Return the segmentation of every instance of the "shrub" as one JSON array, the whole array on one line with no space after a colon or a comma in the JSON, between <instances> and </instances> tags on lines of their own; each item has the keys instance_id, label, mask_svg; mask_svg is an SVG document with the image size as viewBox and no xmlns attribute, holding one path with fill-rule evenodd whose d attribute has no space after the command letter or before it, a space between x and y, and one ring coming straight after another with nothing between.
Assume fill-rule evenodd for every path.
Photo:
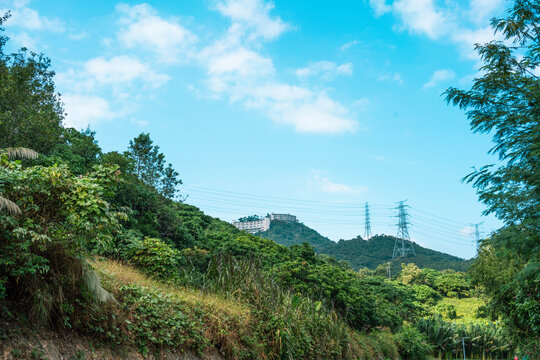
<instances>
[{"instance_id":1,"label":"shrub","mask_svg":"<svg viewBox=\"0 0 540 360\"><path fill-rule=\"evenodd\" d=\"M106 199L109 193L114 187L116 169L99 166L94 167L94 171L86 175L76 176L64 165L23 167L17 162L13 162L4 157L0 157L0 193L15 203L21 209L21 214L14 214L0 211L0 296L6 297L15 302L22 311L28 312L33 321L40 322L52 321L62 326L68 325L72 304L76 299L80 299L87 290L84 285L84 278L86 271L84 256L88 251L108 248L119 227L120 214L112 210Z\"/></svg>"},{"instance_id":2,"label":"shrub","mask_svg":"<svg viewBox=\"0 0 540 360\"><path fill-rule=\"evenodd\" d=\"M128 251L128 260L147 274L153 277L164 280L179 280L181 272L180 266L185 263L180 251L172 247L158 239L146 237L146 239L133 241L130 245Z\"/></svg>"},{"instance_id":3,"label":"shrub","mask_svg":"<svg viewBox=\"0 0 540 360\"><path fill-rule=\"evenodd\" d=\"M408 326L404 326L396 336L396 340L398 344L399 352L401 356L404 360L423 360L428 359L428 355L431 353L432 349L431 345L427 341L426 337L415 328Z\"/></svg>"},{"instance_id":4,"label":"shrub","mask_svg":"<svg viewBox=\"0 0 540 360\"><path fill-rule=\"evenodd\" d=\"M426 285L414 285L411 287L418 301L424 304L429 305L433 305L442 298L439 293L430 287Z\"/></svg>"},{"instance_id":5,"label":"shrub","mask_svg":"<svg viewBox=\"0 0 540 360\"><path fill-rule=\"evenodd\" d=\"M441 315L443 318L450 319L456 319L457 317L456 308L454 305L443 303L442 303L435 306L432 311L433 313Z\"/></svg>"}]
</instances>

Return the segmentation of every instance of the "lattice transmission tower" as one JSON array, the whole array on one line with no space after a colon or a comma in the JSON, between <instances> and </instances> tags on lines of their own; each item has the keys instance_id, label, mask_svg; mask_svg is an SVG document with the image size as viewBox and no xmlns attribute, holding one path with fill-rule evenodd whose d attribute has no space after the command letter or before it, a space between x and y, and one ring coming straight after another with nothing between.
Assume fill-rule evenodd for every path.
<instances>
[{"instance_id":1,"label":"lattice transmission tower","mask_svg":"<svg viewBox=\"0 0 540 360\"><path fill-rule=\"evenodd\" d=\"M365 204L365 226L364 239L367 240L372 237L371 229L370 218L368 201Z\"/></svg>"},{"instance_id":2,"label":"lattice transmission tower","mask_svg":"<svg viewBox=\"0 0 540 360\"><path fill-rule=\"evenodd\" d=\"M392 257L393 258L406 256L407 254L411 254L415 256L415 251L408 232L409 218L407 211L408 206L404 204L404 201L400 201L398 207L398 230Z\"/></svg>"},{"instance_id":3,"label":"lattice transmission tower","mask_svg":"<svg viewBox=\"0 0 540 360\"><path fill-rule=\"evenodd\" d=\"M484 222L479 222L481 223L471 224L470 225L475 227L474 233L470 235L474 235L476 247L476 253L478 254L480 240L481 240L483 236L483 232L481 232L479 228L483 223Z\"/></svg>"}]
</instances>

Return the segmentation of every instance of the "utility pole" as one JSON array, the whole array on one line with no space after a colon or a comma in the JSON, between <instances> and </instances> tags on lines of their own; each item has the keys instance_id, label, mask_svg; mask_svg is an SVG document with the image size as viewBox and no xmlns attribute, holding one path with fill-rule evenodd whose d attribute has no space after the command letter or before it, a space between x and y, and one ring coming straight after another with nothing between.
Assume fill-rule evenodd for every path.
<instances>
[{"instance_id":1,"label":"utility pole","mask_svg":"<svg viewBox=\"0 0 540 360\"><path fill-rule=\"evenodd\" d=\"M473 232L475 239L476 249L477 255L478 253L479 247L479 243L482 237L483 233L479 230L479 226L483 224L483 222L479 222L481 223L471 224L470 225L475 227L474 234Z\"/></svg>"},{"instance_id":2,"label":"utility pole","mask_svg":"<svg viewBox=\"0 0 540 360\"><path fill-rule=\"evenodd\" d=\"M398 230L397 237L394 248L392 258L400 257L404 257L408 254L416 255L415 251L408 232L409 218L407 211L408 206L403 203L407 200L403 201L400 201L398 207Z\"/></svg>"},{"instance_id":3,"label":"utility pole","mask_svg":"<svg viewBox=\"0 0 540 360\"><path fill-rule=\"evenodd\" d=\"M372 236L371 229L370 218L368 201L365 204L365 228L364 239L367 240Z\"/></svg>"}]
</instances>

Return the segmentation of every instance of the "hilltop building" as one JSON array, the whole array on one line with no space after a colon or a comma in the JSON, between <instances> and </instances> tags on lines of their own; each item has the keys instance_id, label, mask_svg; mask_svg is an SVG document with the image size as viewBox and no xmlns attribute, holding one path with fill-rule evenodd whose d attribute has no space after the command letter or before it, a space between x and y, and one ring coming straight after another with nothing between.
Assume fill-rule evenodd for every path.
<instances>
[{"instance_id":1,"label":"hilltop building","mask_svg":"<svg viewBox=\"0 0 540 360\"><path fill-rule=\"evenodd\" d=\"M298 222L296 216L289 214L279 214L271 213L265 217L260 219L248 221L233 221L233 225L240 230L243 230L253 234L266 231L270 228L271 221L282 221L291 223Z\"/></svg>"},{"instance_id":2,"label":"hilltop building","mask_svg":"<svg viewBox=\"0 0 540 360\"><path fill-rule=\"evenodd\" d=\"M269 215L271 221L276 221L274 220L292 223L298 222L296 216L289 214L278 214L272 213Z\"/></svg>"},{"instance_id":3,"label":"hilltop building","mask_svg":"<svg viewBox=\"0 0 540 360\"><path fill-rule=\"evenodd\" d=\"M252 234L268 230L271 222L270 217L267 216L261 219L249 221L233 221L233 225L240 230L244 230Z\"/></svg>"}]
</instances>

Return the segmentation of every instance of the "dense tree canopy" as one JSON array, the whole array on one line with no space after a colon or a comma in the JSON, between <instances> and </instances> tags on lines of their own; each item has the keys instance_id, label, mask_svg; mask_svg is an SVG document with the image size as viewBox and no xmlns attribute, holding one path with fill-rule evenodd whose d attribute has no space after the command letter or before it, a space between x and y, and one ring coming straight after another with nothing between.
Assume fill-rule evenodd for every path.
<instances>
[{"instance_id":1,"label":"dense tree canopy","mask_svg":"<svg viewBox=\"0 0 540 360\"><path fill-rule=\"evenodd\" d=\"M533 348L538 348L538 344L527 345L540 331L540 248L540 79L538 70L540 65L540 5L537 1L515 0L505 19L492 19L492 27L503 35L506 41L493 41L476 47L483 64L481 70L483 75L475 80L471 89L467 91L450 88L446 93L448 101L466 110L474 132L493 133L494 147L490 150L499 157L499 165L486 165L465 178L477 189L480 198L487 206L486 213L493 213L507 225L495 233L482 244L473 272L475 281L484 287L491 299L490 308L494 316L502 316L517 341Z\"/></svg>"}]
</instances>

